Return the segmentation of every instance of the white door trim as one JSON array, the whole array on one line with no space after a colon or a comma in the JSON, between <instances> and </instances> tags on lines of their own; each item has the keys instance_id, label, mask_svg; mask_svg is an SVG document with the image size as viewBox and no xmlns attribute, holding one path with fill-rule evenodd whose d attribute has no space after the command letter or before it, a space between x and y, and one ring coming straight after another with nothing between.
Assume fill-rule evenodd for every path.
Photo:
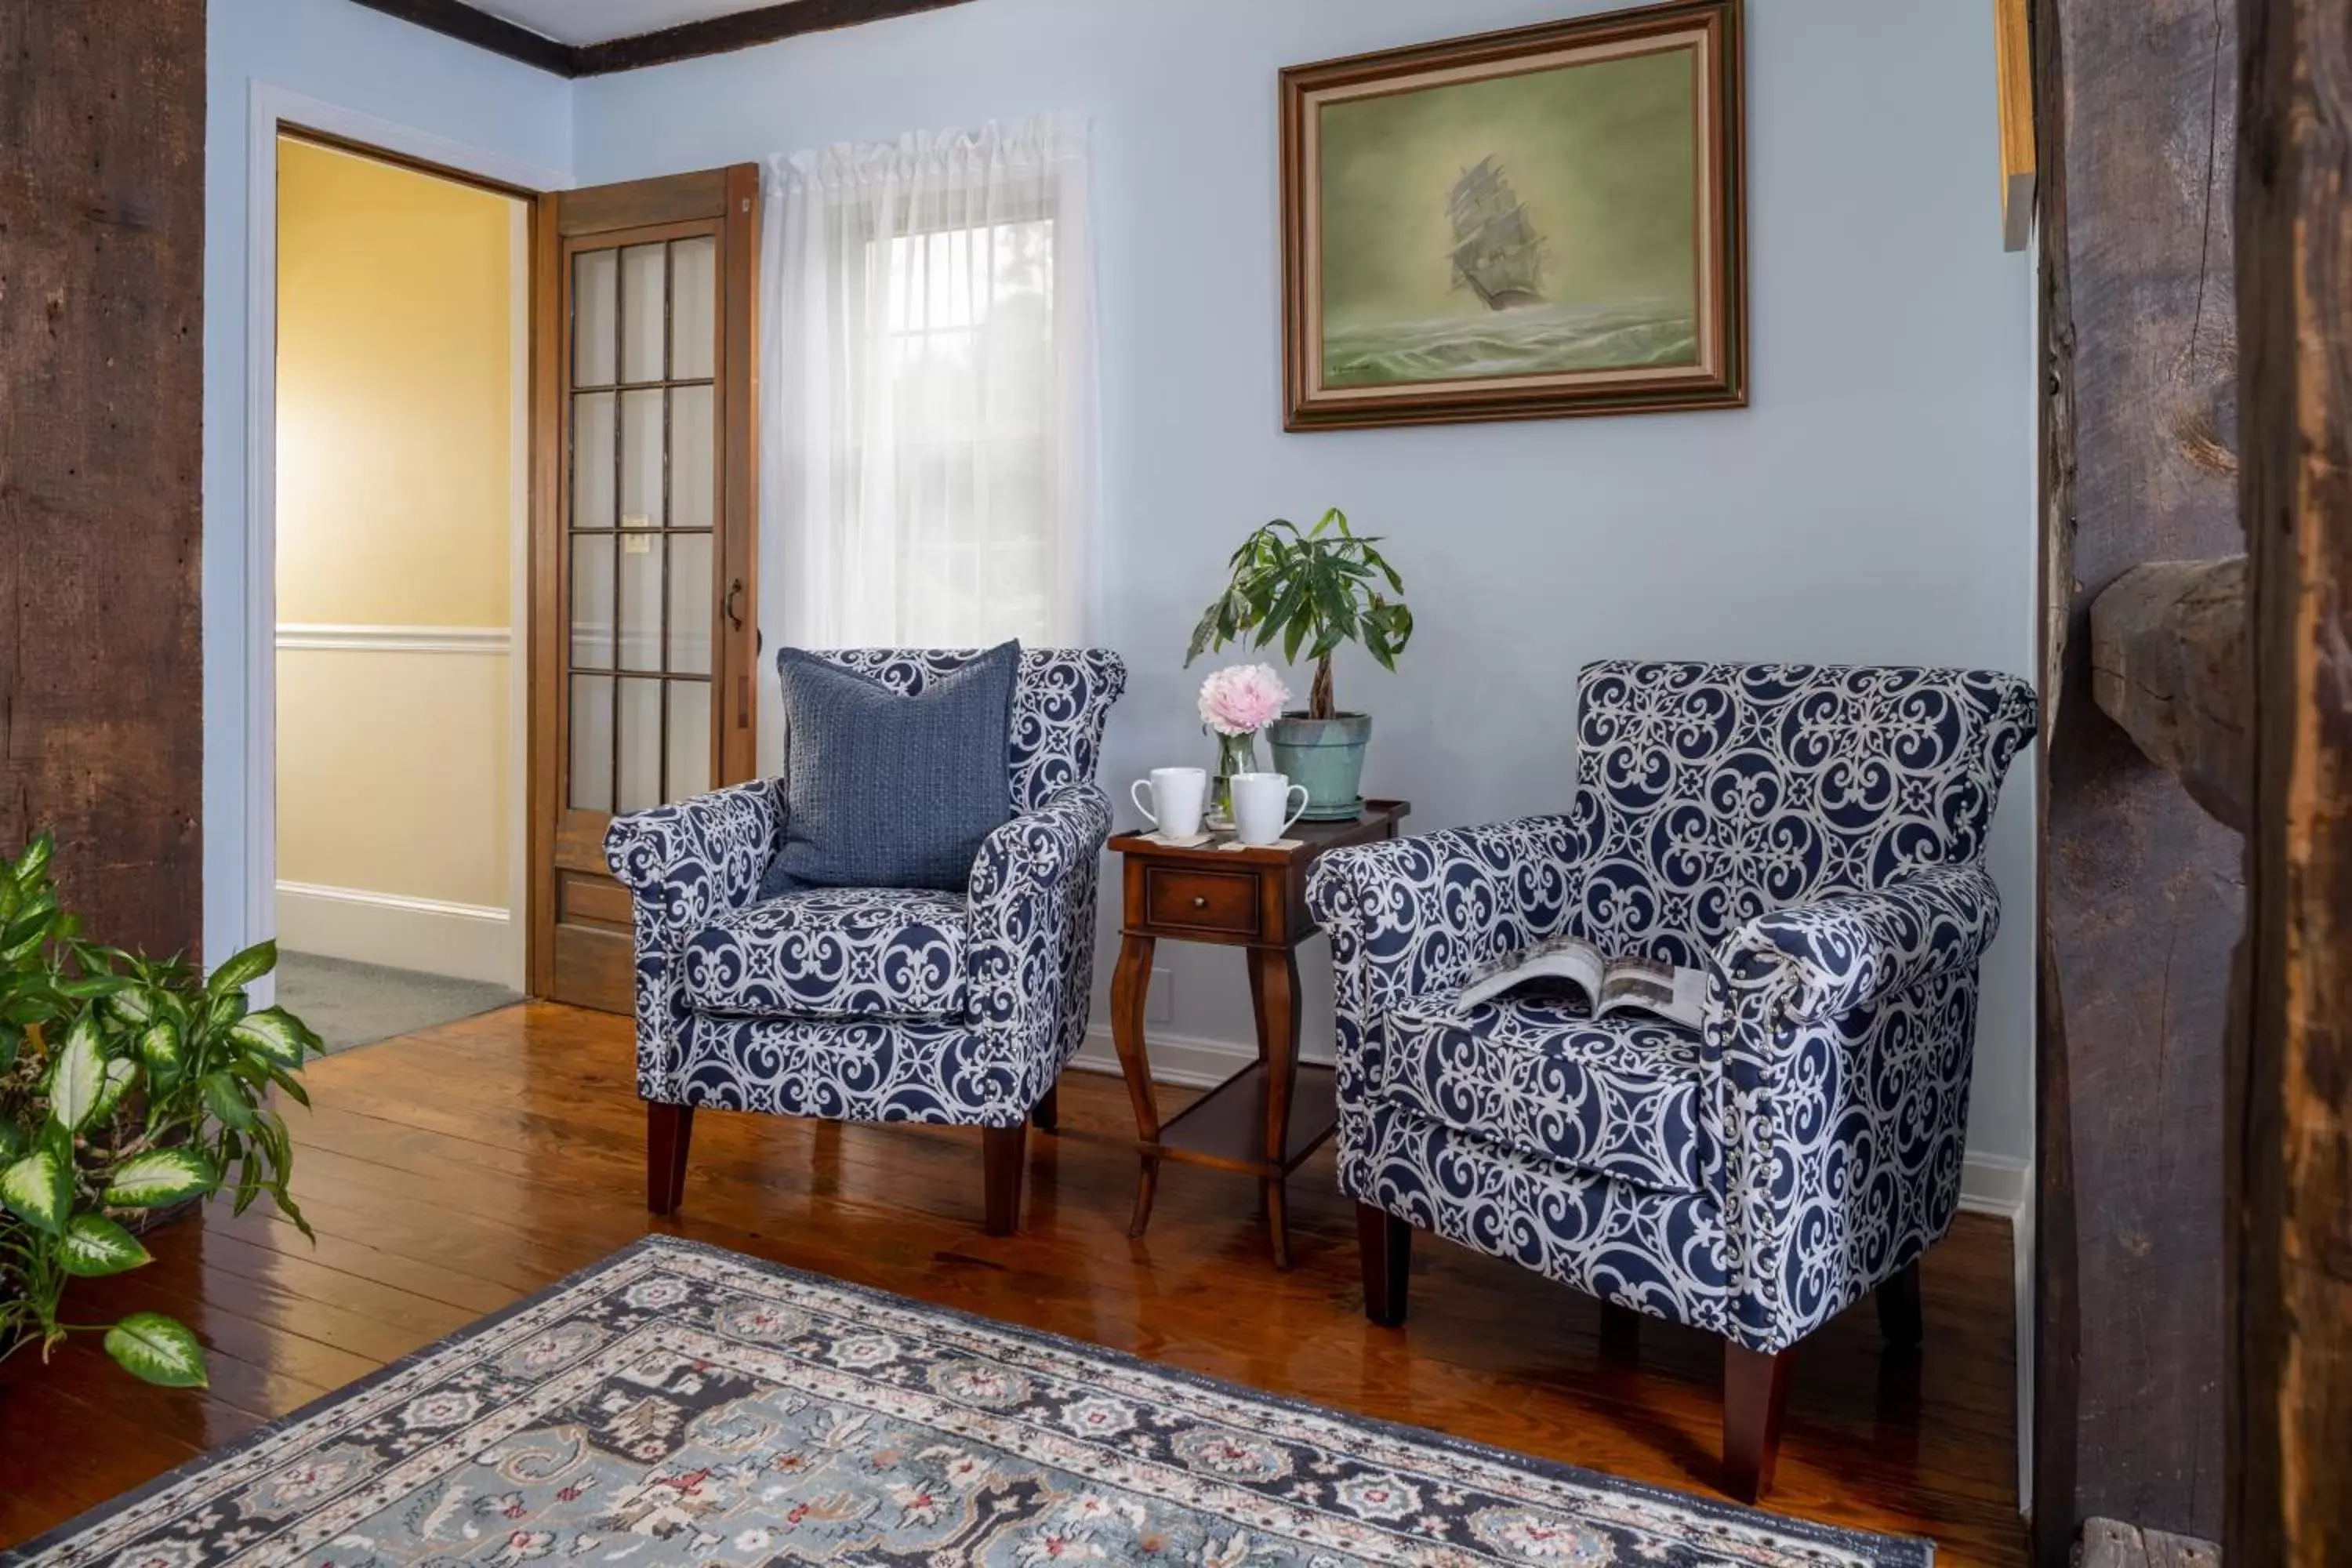
<instances>
[{"instance_id":1,"label":"white door trim","mask_svg":"<svg viewBox=\"0 0 2352 1568\"><path fill-rule=\"evenodd\" d=\"M281 128L307 129L530 191L566 190L574 183L565 173L257 80L250 85L247 128L247 379L245 623L240 631L247 704L244 795L247 854L242 947L276 934L276 651L278 632L275 596L278 142ZM528 562L528 384L518 398L517 429L524 439L514 466L523 500L515 506L518 559ZM517 770L509 781L519 818L527 806L527 710L511 714ZM527 370L529 256L527 245L518 251L519 285L526 301L516 332ZM512 636L519 646L527 624L527 572L516 574ZM258 1005L274 1001L274 976L266 976L253 987ZM522 921L511 921L519 979ZM526 886L517 879L509 899L521 908ZM517 682L517 701L528 689Z\"/></svg>"}]
</instances>

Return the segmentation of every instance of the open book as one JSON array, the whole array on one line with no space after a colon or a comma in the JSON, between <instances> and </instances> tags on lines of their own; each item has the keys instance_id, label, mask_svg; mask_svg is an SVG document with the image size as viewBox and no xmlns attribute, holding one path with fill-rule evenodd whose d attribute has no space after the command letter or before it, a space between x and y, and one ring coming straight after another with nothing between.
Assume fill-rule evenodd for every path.
<instances>
[{"instance_id":1,"label":"open book","mask_svg":"<svg viewBox=\"0 0 2352 1568\"><path fill-rule=\"evenodd\" d=\"M1556 981L1582 993L1595 1018L1628 1012L1646 1012L1694 1029L1702 1026L1706 989L1703 973L1630 955L1609 961L1592 943L1576 937L1562 937L1501 957L1474 972L1458 996L1459 1005L1465 1009L1534 981Z\"/></svg>"}]
</instances>

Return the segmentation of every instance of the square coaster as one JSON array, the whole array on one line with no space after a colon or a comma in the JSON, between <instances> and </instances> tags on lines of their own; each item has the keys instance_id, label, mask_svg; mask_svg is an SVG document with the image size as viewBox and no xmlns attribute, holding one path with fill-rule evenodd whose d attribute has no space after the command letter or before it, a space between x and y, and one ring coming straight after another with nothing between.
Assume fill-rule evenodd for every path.
<instances>
[{"instance_id":1,"label":"square coaster","mask_svg":"<svg viewBox=\"0 0 2352 1568\"><path fill-rule=\"evenodd\" d=\"M1254 848L1286 850L1295 849L1301 847L1304 841L1284 838L1263 845L1248 845L1236 837L1219 844L1218 848L1222 851L1238 851Z\"/></svg>"},{"instance_id":2,"label":"square coaster","mask_svg":"<svg viewBox=\"0 0 2352 1568\"><path fill-rule=\"evenodd\" d=\"M1197 847L1210 844L1213 836L1205 831L1187 837L1174 837L1155 830L1142 835L1146 839L1153 843L1171 847Z\"/></svg>"}]
</instances>

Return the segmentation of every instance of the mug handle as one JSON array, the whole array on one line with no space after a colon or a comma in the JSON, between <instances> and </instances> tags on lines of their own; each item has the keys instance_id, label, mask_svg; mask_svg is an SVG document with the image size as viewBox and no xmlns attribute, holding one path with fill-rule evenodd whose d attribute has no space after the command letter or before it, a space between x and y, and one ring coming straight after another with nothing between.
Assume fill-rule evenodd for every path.
<instances>
[{"instance_id":1,"label":"mug handle","mask_svg":"<svg viewBox=\"0 0 2352 1568\"><path fill-rule=\"evenodd\" d=\"M1302 816L1311 797L1310 793L1304 784L1291 784L1287 793L1296 793L1299 797L1298 806L1290 812L1283 824L1282 832L1286 833Z\"/></svg>"},{"instance_id":2,"label":"mug handle","mask_svg":"<svg viewBox=\"0 0 2352 1568\"><path fill-rule=\"evenodd\" d=\"M1149 788L1149 780L1138 779L1130 784L1130 797L1143 816L1151 823L1155 830L1160 827L1160 820L1149 805L1145 805L1140 792Z\"/></svg>"}]
</instances>

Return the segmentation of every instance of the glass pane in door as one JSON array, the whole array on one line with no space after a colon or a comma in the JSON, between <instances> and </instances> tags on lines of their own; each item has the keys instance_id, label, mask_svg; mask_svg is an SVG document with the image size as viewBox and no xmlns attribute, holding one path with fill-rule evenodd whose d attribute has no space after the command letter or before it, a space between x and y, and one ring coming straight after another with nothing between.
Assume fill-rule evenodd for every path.
<instances>
[{"instance_id":1,"label":"glass pane in door","mask_svg":"<svg viewBox=\"0 0 2352 1568\"><path fill-rule=\"evenodd\" d=\"M566 521L570 679L569 802L574 810L600 813L633 811L704 793L714 784L718 586L719 450L716 404L718 242L707 237L580 251L573 258L571 512Z\"/></svg>"},{"instance_id":2,"label":"glass pane in door","mask_svg":"<svg viewBox=\"0 0 2352 1568\"><path fill-rule=\"evenodd\" d=\"M677 241L672 247L671 377L681 381L709 378L714 374L716 354L717 247L715 239L704 237Z\"/></svg>"},{"instance_id":3,"label":"glass pane in door","mask_svg":"<svg viewBox=\"0 0 2352 1568\"><path fill-rule=\"evenodd\" d=\"M632 384L657 382L665 378L665 350L669 332L665 272L667 247L659 244L631 247L622 252L623 330L621 342L622 381Z\"/></svg>"}]
</instances>

